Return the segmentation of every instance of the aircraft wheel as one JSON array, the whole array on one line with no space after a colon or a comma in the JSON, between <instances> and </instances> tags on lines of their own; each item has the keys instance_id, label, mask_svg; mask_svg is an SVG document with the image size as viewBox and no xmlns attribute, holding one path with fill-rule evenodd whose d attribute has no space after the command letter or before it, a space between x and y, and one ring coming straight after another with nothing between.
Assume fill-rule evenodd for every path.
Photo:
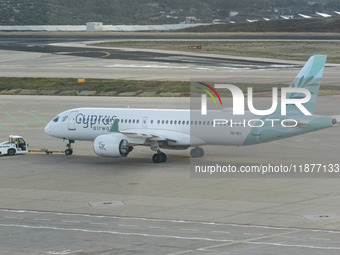
<instances>
[{"instance_id":1,"label":"aircraft wheel","mask_svg":"<svg viewBox=\"0 0 340 255\"><path fill-rule=\"evenodd\" d=\"M196 147L194 148L190 151L190 154L193 159L194 158L199 158L204 156L204 150L202 148Z\"/></svg>"},{"instance_id":2,"label":"aircraft wheel","mask_svg":"<svg viewBox=\"0 0 340 255\"><path fill-rule=\"evenodd\" d=\"M160 153L161 163L162 163L166 162L167 158L167 155L164 153Z\"/></svg>"},{"instance_id":3,"label":"aircraft wheel","mask_svg":"<svg viewBox=\"0 0 340 255\"><path fill-rule=\"evenodd\" d=\"M153 155L152 159L154 163L162 163L166 162L167 158L167 155L165 153L159 152L161 153L157 153Z\"/></svg>"},{"instance_id":4,"label":"aircraft wheel","mask_svg":"<svg viewBox=\"0 0 340 255\"><path fill-rule=\"evenodd\" d=\"M65 155L72 155L73 154L73 150L71 149L66 149L65 151Z\"/></svg>"},{"instance_id":5,"label":"aircraft wheel","mask_svg":"<svg viewBox=\"0 0 340 255\"><path fill-rule=\"evenodd\" d=\"M157 153L153 155L152 159L154 163L161 163L161 158L159 154L160 153Z\"/></svg>"},{"instance_id":6,"label":"aircraft wheel","mask_svg":"<svg viewBox=\"0 0 340 255\"><path fill-rule=\"evenodd\" d=\"M198 147L199 153L199 157L203 157L204 155L204 150L202 148Z\"/></svg>"}]
</instances>

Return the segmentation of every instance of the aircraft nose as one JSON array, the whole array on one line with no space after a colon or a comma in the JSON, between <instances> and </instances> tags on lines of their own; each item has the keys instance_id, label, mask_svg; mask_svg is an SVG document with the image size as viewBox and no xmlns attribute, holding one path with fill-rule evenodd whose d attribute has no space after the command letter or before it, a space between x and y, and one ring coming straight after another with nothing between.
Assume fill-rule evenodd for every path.
<instances>
[{"instance_id":1,"label":"aircraft nose","mask_svg":"<svg viewBox=\"0 0 340 255\"><path fill-rule=\"evenodd\" d=\"M49 136L52 132L52 127L51 122L49 123L45 126L45 133L49 134Z\"/></svg>"}]
</instances>

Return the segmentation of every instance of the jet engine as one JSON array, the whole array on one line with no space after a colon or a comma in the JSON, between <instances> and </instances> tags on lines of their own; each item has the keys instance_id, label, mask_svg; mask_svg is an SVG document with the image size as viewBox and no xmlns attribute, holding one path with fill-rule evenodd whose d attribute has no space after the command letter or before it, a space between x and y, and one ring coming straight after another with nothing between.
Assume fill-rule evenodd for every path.
<instances>
[{"instance_id":1,"label":"jet engine","mask_svg":"<svg viewBox=\"0 0 340 255\"><path fill-rule=\"evenodd\" d=\"M97 137L94 141L94 149L95 153L99 156L108 157L113 157L117 158L122 157L126 157L133 148L133 147L129 145L128 140L128 138L124 135L120 133L114 133L116 134L101 135Z\"/></svg>"}]
</instances>

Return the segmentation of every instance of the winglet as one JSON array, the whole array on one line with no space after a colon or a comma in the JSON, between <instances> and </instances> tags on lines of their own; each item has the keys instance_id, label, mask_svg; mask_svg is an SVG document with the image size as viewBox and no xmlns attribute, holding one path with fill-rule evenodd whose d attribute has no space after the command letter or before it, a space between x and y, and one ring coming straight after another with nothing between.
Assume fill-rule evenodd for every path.
<instances>
[{"instance_id":1,"label":"winglet","mask_svg":"<svg viewBox=\"0 0 340 255\"><path fill-rule=\"evenodd\" d=\"M110 132L119 133L119 120L117 117L114 121L110 130Z\"/></svg>"}]
</instances>

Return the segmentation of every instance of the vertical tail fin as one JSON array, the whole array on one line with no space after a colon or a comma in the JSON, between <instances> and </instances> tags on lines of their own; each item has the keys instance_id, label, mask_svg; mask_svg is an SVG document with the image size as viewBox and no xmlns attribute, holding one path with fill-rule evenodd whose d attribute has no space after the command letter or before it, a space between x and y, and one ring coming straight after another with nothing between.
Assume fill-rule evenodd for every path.
<instances>
[{"instance_id":1,"label":"vertical tail fin","mask_svg":"<svg viewBox=\"0 0 340 255\"><path fill-rule=\"evenodd\" d=\"M327 55L315 55L309 58L309 59L289 87L298 88L303 88L309 90L311 94L311 98L309 102L305 103L304 106L313 115L317 99L325 65L327 57ZM300 93L289 93L286 98L298 98L305 97L305 95ZM288 107L286 111L289 111ZM295 109L290 109L293 110Z\"/></svg>"}]
</instances>

